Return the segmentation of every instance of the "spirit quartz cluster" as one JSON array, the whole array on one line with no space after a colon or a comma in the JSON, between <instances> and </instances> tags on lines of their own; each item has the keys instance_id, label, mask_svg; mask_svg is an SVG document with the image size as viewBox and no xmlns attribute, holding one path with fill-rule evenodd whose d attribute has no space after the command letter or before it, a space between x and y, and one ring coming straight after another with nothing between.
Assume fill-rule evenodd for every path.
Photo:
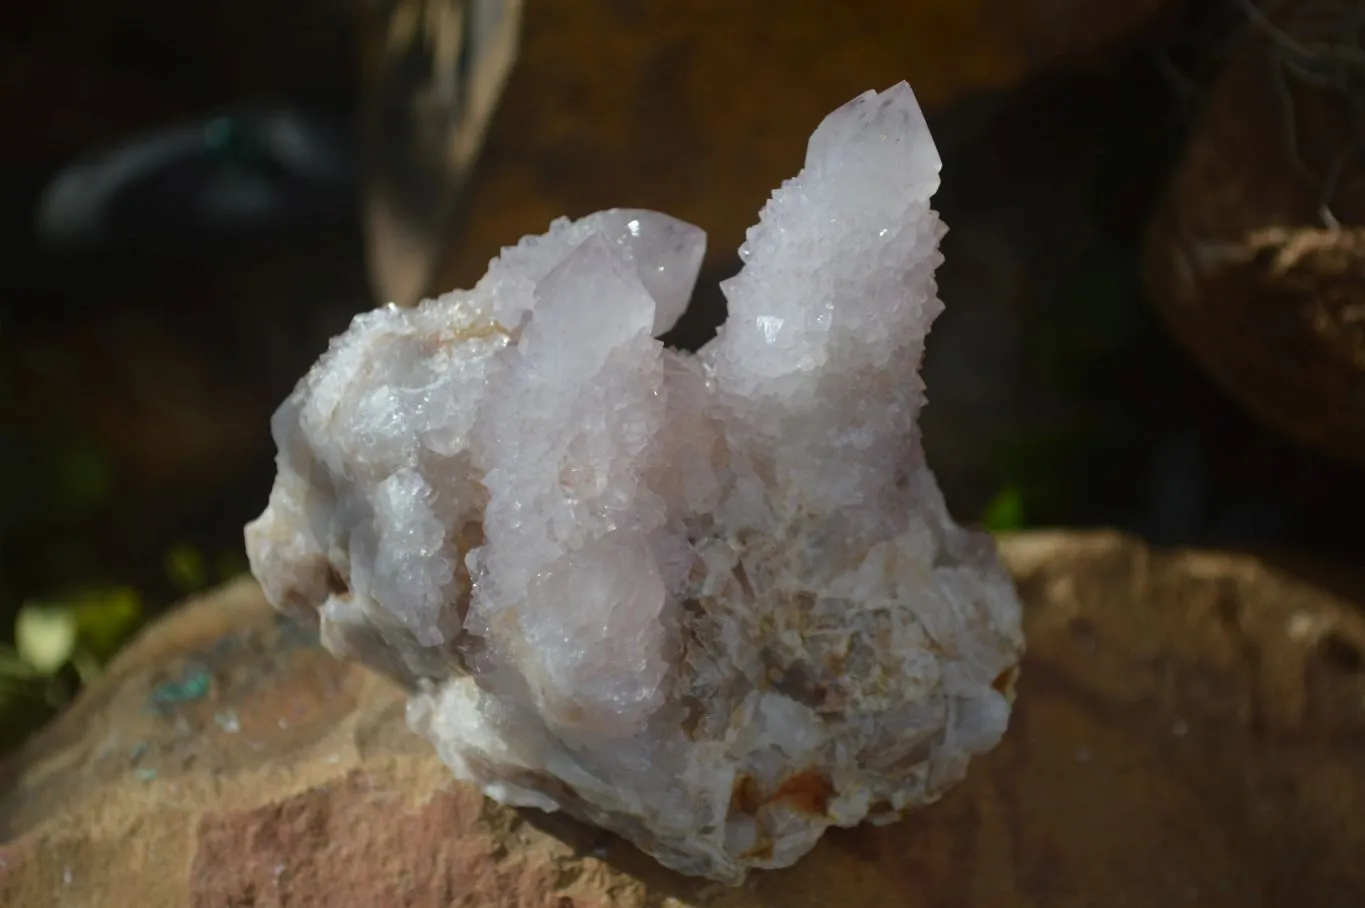
<instances>
[{"instance_id":1,"label":"spirit quartz cluster","mask_svg":"<svg viewBox=\"0 0 1365 908\"><path fill-rule=\"evenodd\" d=\"M941 162L911 89L905 84L860 96L827 117L810 138L804 169L772 194L741 250L744 270L724 285L729 321L696 355L667 349L658 339L684 312L704 255L704 232L660 213L617 209L551 224L549 232L504 249L477 286L405 309L389 307L357 316L274 416L279 471L266 512L245 531L252 569L276 607L319 623L324 644L338 656L359 659L410 684L409 719L457 775L502 803L562 810L624 836L671 868L737 884L749 869L788 866L813 847L828 826L889 822L944 793L1006 730L1022 643L1020 604L989 537L955 526L924 458L916 418L925 399L919 369L929 326L941 309L934 277L944 228L930 205Z\"/></svg>"}]
</instances>

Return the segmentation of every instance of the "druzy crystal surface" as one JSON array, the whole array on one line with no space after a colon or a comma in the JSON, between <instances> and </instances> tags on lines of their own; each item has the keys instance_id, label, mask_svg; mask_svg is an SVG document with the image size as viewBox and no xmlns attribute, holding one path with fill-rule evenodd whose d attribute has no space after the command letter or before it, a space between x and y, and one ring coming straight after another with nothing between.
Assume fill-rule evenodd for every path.
<instances>
[{"instance_id":1,"label":"druzy crystal surface","mask_svg":"<svg viewBox=\"0 0 1365 908\"><path fill-rule=\"evenodd\" d=\"M564 810L627 837L669 867L734 883L750 869L791 865L831 826L890 821L943 793L1005 732L1022 645L1020 604L987 536L957 527L924 460L916 419L925 398L919 370L929 326L941 309L934 278L944 229L931 206L941 161L909 86L864 94L828 116L811 137L803 171L774 192L742 247L743 271L724 285L730 316L716 337L695 355L665 348L656 338L684 312L705 250L701 230L656 212L615 210L551 224L549 232L504 249L477 286L406 309L389 307L357 316L275 415L279 473L266 511L245 532L253 569L275 606L320 624L324 643L339 656L360 659L410 684L409 723L429 738L456 775L502 803Z\"/></svg>"}]
</instances>

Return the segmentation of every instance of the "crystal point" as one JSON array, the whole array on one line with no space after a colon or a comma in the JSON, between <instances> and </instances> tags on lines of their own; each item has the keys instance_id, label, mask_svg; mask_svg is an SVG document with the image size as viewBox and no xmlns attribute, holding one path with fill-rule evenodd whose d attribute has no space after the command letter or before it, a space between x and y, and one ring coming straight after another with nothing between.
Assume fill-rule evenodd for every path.
<instances>
[{"instance_id":1,"label":"crystal point","mask_svg":"<svg viewBox=\"0 0 1365 908\"><path fill-rule=\"evenodd\" d=\"M687 309L706 250L706 235L700 228L664 214L647 210L613 209L588 216L584 220L605 239L616 245L635 268L641 280L655 302L657 309L652 333L657 337L669 331Z\"/></svg>"}]
</instances>

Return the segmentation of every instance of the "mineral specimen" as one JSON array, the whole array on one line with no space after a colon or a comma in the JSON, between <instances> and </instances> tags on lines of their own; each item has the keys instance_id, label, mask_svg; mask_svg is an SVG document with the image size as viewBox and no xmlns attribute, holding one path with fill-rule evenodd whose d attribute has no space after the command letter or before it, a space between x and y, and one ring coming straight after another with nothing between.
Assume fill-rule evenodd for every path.
<instances>
[{"instance_id":1,"label":"mineral specimen","mask_svg":"<svg viewBox=\"0 0 1365 908\"><path fill-rule=\"evenodd\" d=\"M828 826L891 821L961 780L971 757L992 748L1006 729L1022 642L1020 605L988 537L955 526L924 458L916 424L925 391L918 374L929 326L941 309L934 278L944 229L930 205L941 163L911 89L866 93L828 116L810 139L804 170L774 193L742 248L743 272L725 284L729 321L696 356L665 348L656 338L684 312L705 249L702 231L657 212L615 210L553 223L548 233L503 250L473 290L359 315L277 412L278 474L267 511L245 531L252 568L277 608L319 620L324 641L338 655L362 660L411 684L410 724L429 738L455 774L503 803L563 810L621 834L671 868L737 884L749 869L788 866L812 847Z\"/></svg>"}]
</instances>

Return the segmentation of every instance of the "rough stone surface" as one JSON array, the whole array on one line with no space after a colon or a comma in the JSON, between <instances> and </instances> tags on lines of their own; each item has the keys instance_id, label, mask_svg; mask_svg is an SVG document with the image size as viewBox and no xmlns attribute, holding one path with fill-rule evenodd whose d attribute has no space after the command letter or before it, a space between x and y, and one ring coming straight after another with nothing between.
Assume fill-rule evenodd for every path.
<instances>
[{"instance_id":1,"label":"rough stone surface","mask_svg":"<svg viewBox=\"0 0 1365 908\"><path fill-rule=\"evenodd\" d=\"M756 873L739 890L669 873L622 841L564 819L501 807L451 779L424 740L404 733L403 692L377 676L329 656L310 635L280 623L254 584L246 580L178 610L139 638L77 704L0 770L0 904L37 908L229 906L581 908L886 908L1010 908L1179 905L1349 908L1365 888L1365 755L1365 580L1356 572L1233 554L1156 552L1118 535L1037 534L1005 539L1001 549L1024 594L1029 643L1012 730L961 785L905 823L830 833L806 860L787 870ZM203 691L184 683L199 667L212 679Z\"/></svg>"},{"instance_id":2,"label":"rough stone surface","mask_svg":"<svg viewBox=\"0 0 1365 908\"><path fill-rule=\"evenodd\" d=\"M1365 464L1365 158L1358 154L1365 127L1365 72L1357 61L1333 60L1321 49L1325 41L1353 34L1347 23L1360 15L1350 4L1276 3L1273 24L1285 38L1254 27L1217 81L1149 235L1146 268L1152 299L1170 329L1232 397L1258 419L1306 445ZM1290 51L1283 41L1298 40L1306 52Z\"/></svg>"},{"instance_id":3,"label":"rough stone surface","mask_svg":"<svg viewBox=\"0 0 1365 908\"><path fill-rule=\"evenodd\" d=\"M930 205L941 163L914 94L904 81L882 93L868 91L831 113L811 135L804 169L774 192L740 251L745 268L724 286L731 316L698 355L673 352L656 339L683 314L704 255L702 231L656 212L607 210L505 248L473 290L358 316L275 416L280 469L266 512L245 531L252 568L274 605L295 614L318 613L324 644L418 685L410 716L460 777L503 803L565 810L623 835L673 869L737 883L748 869L789 866L829 827L888 821L937 798L1004 734L1022 642L1018 601L988 538L953 523L920 446L921 363L930 326L941 310L934 276L944 228Z\"/></svg>"}]
</instances>

